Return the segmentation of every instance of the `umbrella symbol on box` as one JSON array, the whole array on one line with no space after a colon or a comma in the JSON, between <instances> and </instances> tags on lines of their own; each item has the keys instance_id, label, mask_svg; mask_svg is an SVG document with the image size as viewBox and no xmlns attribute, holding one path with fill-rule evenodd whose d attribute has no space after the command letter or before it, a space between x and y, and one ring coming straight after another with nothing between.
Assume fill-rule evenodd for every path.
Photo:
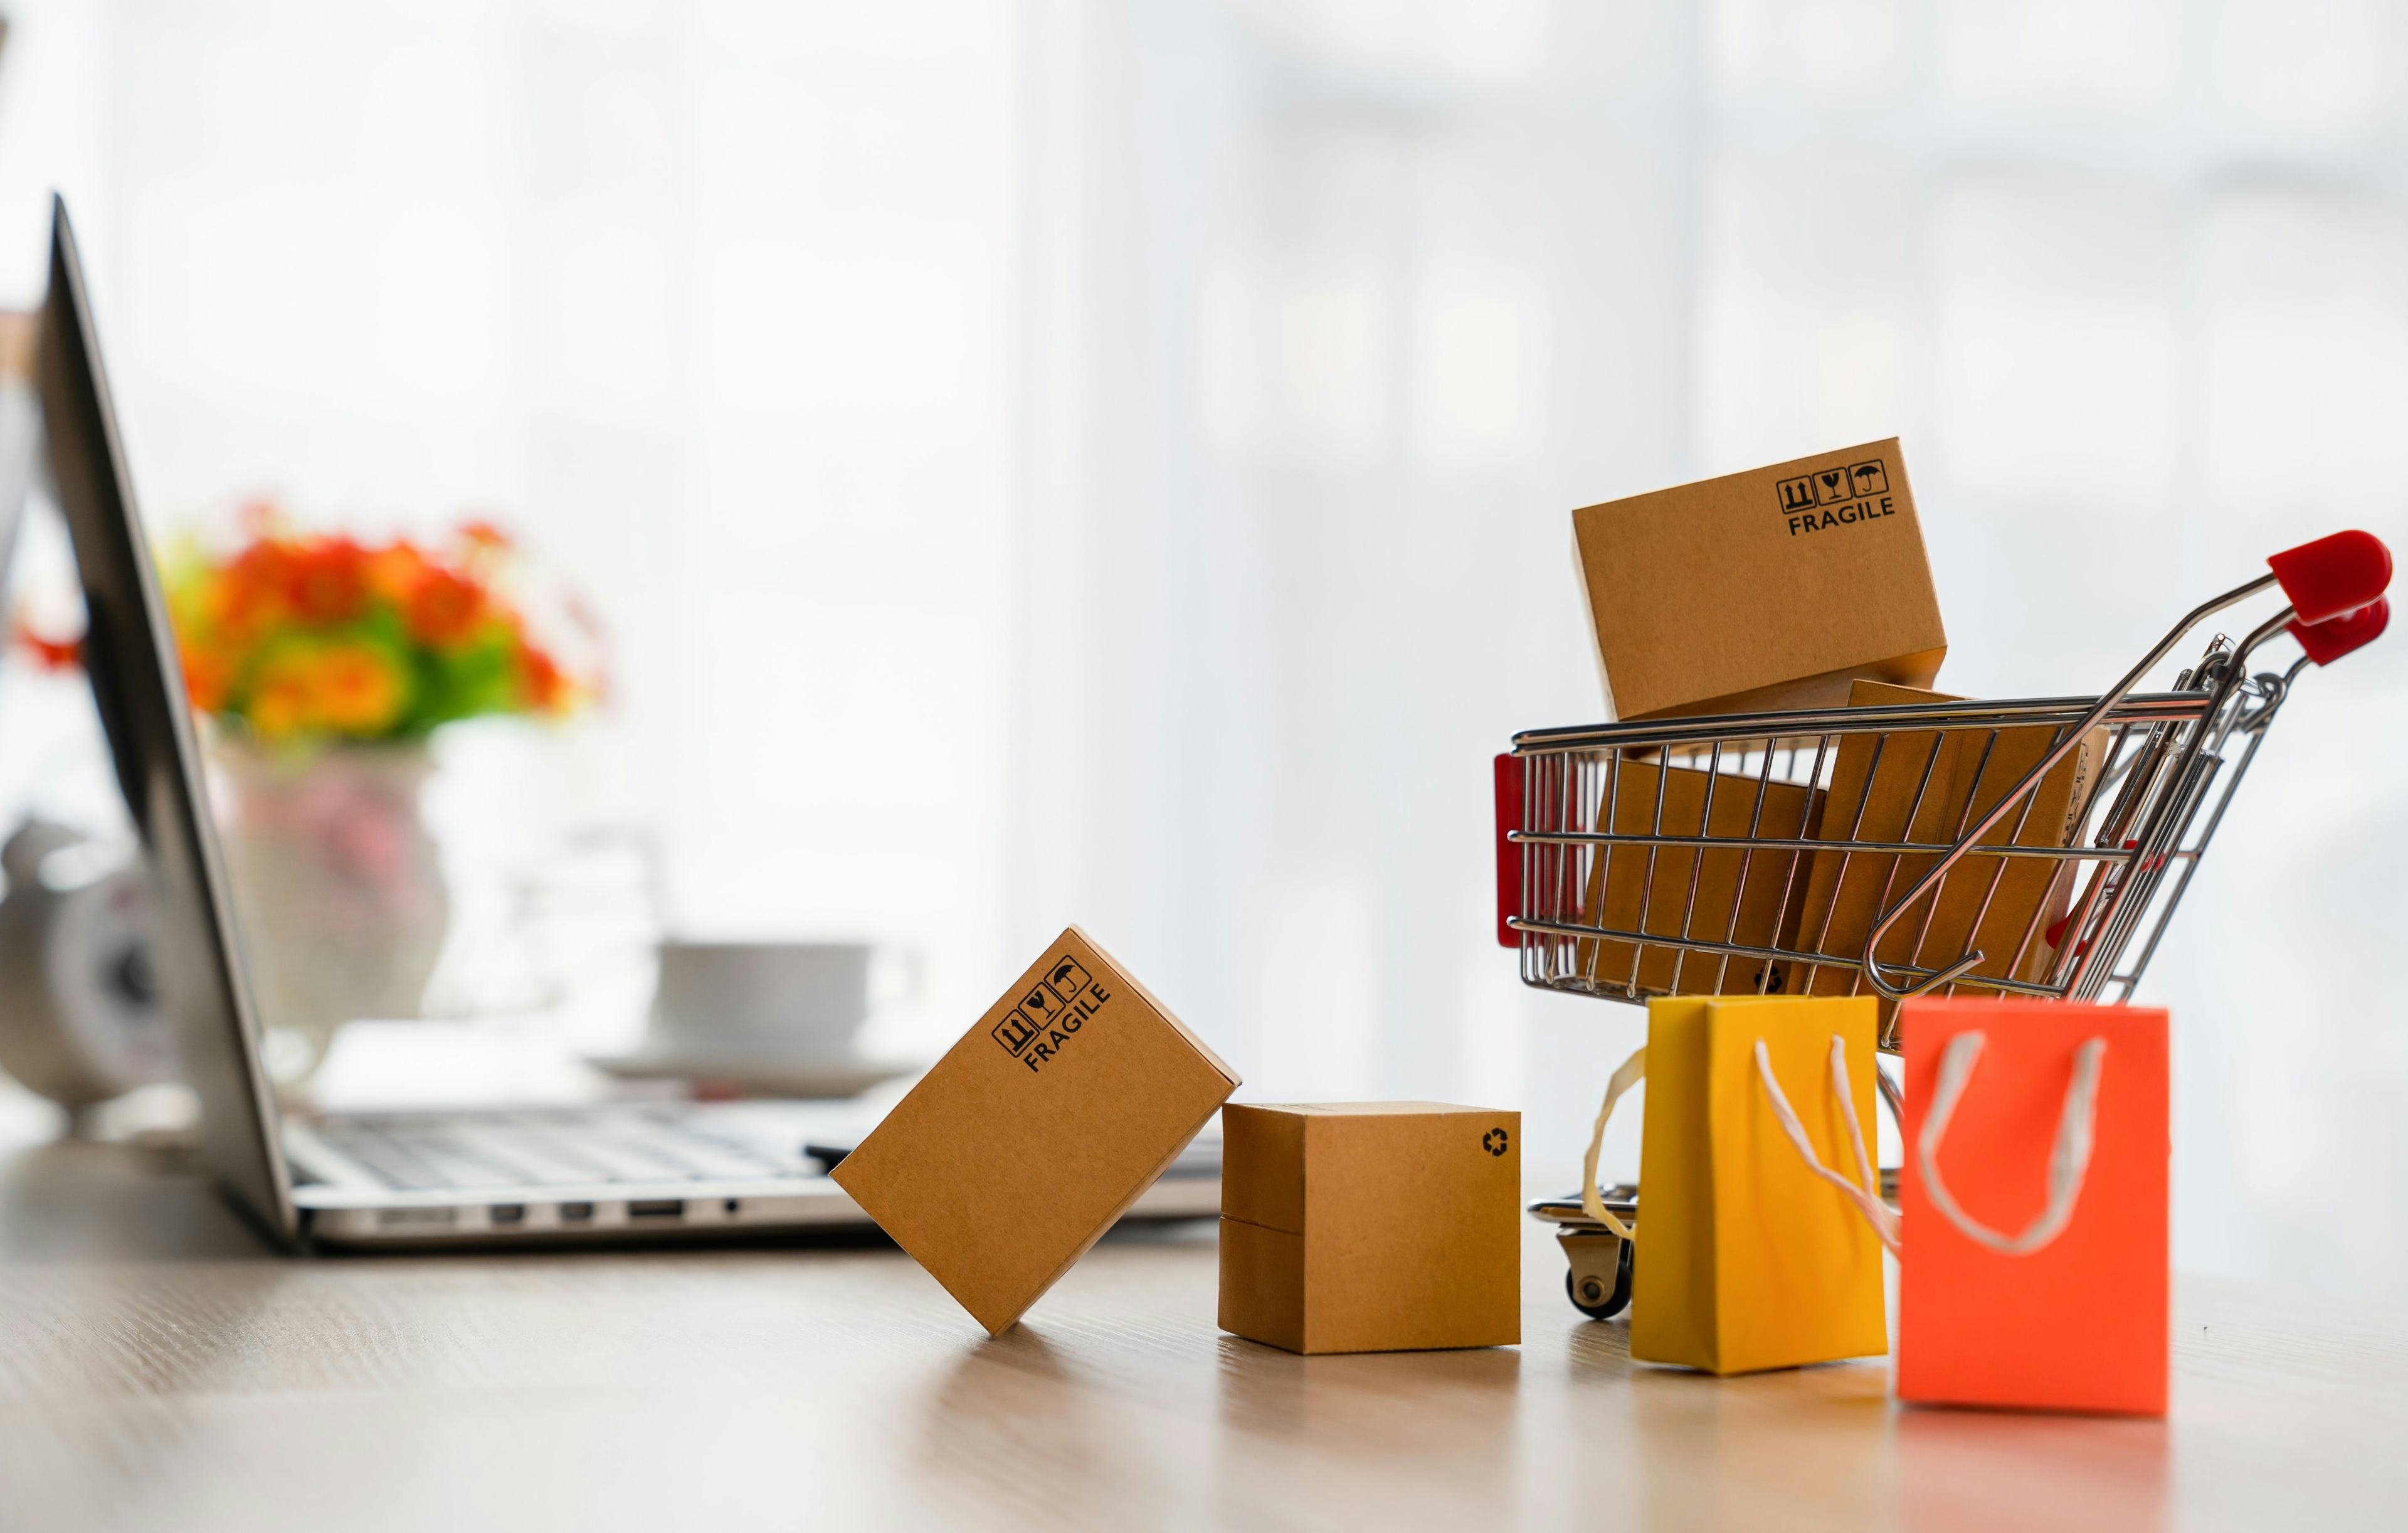
<instances>
[{"instance_id":1,"label":"umbrella symbol on box","mask_svg":"<svg viewBox=\"0 0 2408 1533\"><path fill-rule=\"evenodd\" d=\"M1885 465L1879 459L1855 465L1848 471L1852 494L1858 497L1869 497L1888 493Z\"/></svg>"},{"instance_id":2,"label":"umbrella symbol on box","mask_svg":"<svg viewBox=\"0 0 2408 1533\"><path fill-rule=\"evenodd\" d=\"M1091 981L1087 972L1073 959L1066 955L1057 960L1046 974L1046 982L1066 1004L1086 988Z\"/></svg>"}]
</instances>

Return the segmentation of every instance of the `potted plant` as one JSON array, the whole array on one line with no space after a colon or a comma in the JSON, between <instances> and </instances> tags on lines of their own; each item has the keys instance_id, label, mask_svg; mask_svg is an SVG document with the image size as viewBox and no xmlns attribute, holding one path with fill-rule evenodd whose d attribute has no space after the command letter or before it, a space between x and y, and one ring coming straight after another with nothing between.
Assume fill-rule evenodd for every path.
<instances>
[{"instance_id":1,"label":"potted plant","mask_svg":"<svg viewBox=\"0 0 2408 1533\"><path fill-rule=\"evenodd\" d=\"M436 543L398 537L380 542L295 529L273 505L253 504L230 547L183 537L163 557L163 583L194 710L205 717L229 869L252 985L269 1030L270 1067L288 1084L307 1078L345 1020L417 1016L449 928L450 901L437 850L421 817L422 791L433 768L429 739L447 724L482 716L566 717L593 695L532 633L510 540L489 523L472 520Z\"/></svg>"}]
</instances>

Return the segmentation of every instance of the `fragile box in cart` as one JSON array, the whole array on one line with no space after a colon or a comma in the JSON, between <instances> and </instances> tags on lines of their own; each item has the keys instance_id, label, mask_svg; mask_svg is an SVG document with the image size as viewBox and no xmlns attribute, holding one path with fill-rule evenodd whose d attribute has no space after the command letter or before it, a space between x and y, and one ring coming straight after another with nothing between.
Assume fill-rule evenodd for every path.
<instances>
[{"instance_id":1,"label":"fragile box in cart","mask_svg":"<svg viewBox=\"0 0 2408 1533\"><path fill-rule=\"evenodd\" d=\"M831 1173L835 1181L993 1334L1010 1326L1171 1163L1240 1082L1235 1073L1075 925L1066 931Z\"/></svg>"},{"instance_id":2,"label":"fragile box in cart","mask_svg":"<svg viewBox=\"0 0 2408 1533\"><path fill-rule=\"evenodd\" d=\"M1573 513L1578 559L1612 709L1622 721L1845 704L1851 681L1862 678L1922 686L1935 680L1947 642L1898 440L1894 438L1582 509Z\"/></svg>"}]
</instances>

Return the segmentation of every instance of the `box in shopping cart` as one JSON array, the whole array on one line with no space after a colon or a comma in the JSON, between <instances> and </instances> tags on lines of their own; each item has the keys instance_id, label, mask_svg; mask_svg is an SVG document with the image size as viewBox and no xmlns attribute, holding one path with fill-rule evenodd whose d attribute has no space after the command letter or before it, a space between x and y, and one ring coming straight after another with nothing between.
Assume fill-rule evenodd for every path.
<instances>
[{"instance_id":1,"label":"box in shopping cart","mask_svg":"<svg viewBox=\"0 0 2408 1533\"><path fill-rule=\"evenodd\" d=\"M1947 643L1899 442L1894 438L1581 509L1572 514L1582 580L1611 707L1622 721L1842 703L1852 679L1867 677L1919 685L1934 680Z\"/></svg>"},{"instance_id":2,"label":"box in shopping cart","mask_svg":"<svg viewBox=\"0 0 2408 1533\"><path fill-rule=\"evenodd\" d=\"M1846 960L1859 959L1890 895L1917 882L1941 853L1866 857L1843 843L1900 839L1941 847L1954 842L1970 822L1994 806L2056 743L2052 730L2033 726L1985 732L1936 729L1848 736L1837 742L1826 811L1813 834L1837 844L1812 855L1802 898L1787 913L1787 944ZM1891 929L1877 956L1889 963L1916 964L1950 959L1977 945L1986 957L1966 976L2005 975L2027 980L2045 971L2055 953L2054 936L2068 909L2073 881L2070 865L2042 859L1973 855ZM2105 731L2094 729L2080 737L2074 750L2047 772L2000 830L2018 848L2063 848L2076 838L2106 744ZM1851 689L1850 707L1961 702L1965 699L1912 688L1859 681ZM1799 989L1812 994L1844 995L1856 988L1854 968L1812 967Z\"/></svg>"},{"instance_id":3,"label":"box in shopping cart","mask_svg":"<svg viewBox=\"0 0 2408 1533\"><path fill-rule=\"evenodd\" d=\"M1820 823L1822 790L1785 783L1756 784L1711 770L1630 760L1607 776L1598 814L1617 831L1641 835L1659 825L1671 833L1725 842L1719 849L1641 847L1596 857L1589 867L1580 910L1589 924L1676 938L1693 937L1755 947L1770 946L1783 929L1784 912L1801 886L1801 853L1743 845L1756 836L1812 836ZM1760 988L1762 962L1731 963L1726 956L1602 938L1582 945L1575 961L1592 980L1635 982L1653 992L1698 993Z\"/></svg>"}]
</instances>

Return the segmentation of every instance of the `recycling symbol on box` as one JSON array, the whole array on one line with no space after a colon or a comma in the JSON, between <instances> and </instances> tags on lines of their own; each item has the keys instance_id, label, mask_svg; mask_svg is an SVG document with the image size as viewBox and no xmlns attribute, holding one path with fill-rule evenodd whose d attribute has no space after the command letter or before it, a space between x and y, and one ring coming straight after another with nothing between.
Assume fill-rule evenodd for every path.
<instances>
[{"instance_id":1,"label":"recycling symbol on box","mask_svg":"<svg viewBox=\"0 0 2408 1533\"><path fill-rule=\"evenodd\" d=\"M1508 1131L1502 1126L1490 1128L1484 1136L1482 1143L1484 1150L1493 1156L1501 1157L1506 1153L1509 1146Z\"/></svg>"}]
</instances>

